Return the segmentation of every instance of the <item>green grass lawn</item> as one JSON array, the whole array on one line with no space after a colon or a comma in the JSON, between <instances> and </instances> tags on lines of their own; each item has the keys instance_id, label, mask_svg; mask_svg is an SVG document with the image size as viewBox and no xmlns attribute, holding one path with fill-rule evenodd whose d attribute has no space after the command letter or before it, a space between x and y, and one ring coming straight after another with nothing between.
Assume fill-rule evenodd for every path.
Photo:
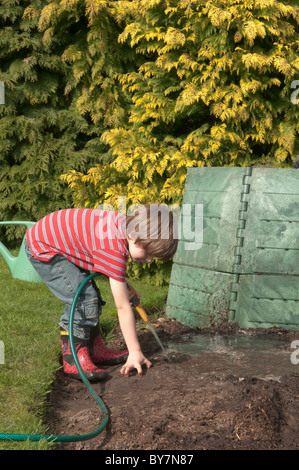
<instances>
[{"instance_id":1,"label":"green grass lawn","mask_svg":"<svg viewBox=\"0 0 299 470\"><path fill-rule=\"evenodd\" d=\"M64 307L62 303L52 294L44 283L31 283L13 279L9 269L0 255L0 291L1 295L0 310L0 339L4 344L4 364L0 364L0 433L50 434L43 424L47 395L51 389L57 371L60 367L60 344L58 323ZM113 330L117 322L117 314L112 297L108 279L100 275L96 280L103 298L106 302L101 318L101 325L107 340L113 336ZM131 282L141 295L143 305L153 318L165 307L167 288L157 288L139 281ZM10 442L0 440L0 450L45 450L51 448L51 444L45 441L35 442Z\"/></svg>"}]
</instances>

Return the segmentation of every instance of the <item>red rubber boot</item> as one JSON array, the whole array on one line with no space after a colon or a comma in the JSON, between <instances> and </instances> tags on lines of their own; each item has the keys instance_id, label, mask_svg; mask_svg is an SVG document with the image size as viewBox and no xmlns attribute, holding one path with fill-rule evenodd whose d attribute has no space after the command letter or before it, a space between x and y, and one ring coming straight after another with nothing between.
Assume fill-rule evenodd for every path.
<instances>
[{"instance_id":1,"label":"red rubber boot","mask_svg":"<svg viewBox=\"0 0 299 470\"><path fill-rule=\"evenodd\" d=\"M100 334L99 324L95 327L91 328L90 339L90 344L89 348L91 359L96 365L113 365L122 363L126 362L128 355L128 350L121 351L117 351L108 349L105 345Z\"/></svg>"},{"instance_id":2,"label":"red rubber boot","mask_svg":"<svg viewBox=\"0 0 299 470\"><path fill-rule=\"evenodd\" d=\"M105 370L97 368L95 364L91 360L89 352L89 340L84 340L73 336L74 345L78 359L80 365L86 377L90 382L94 382L102 380L106 378L107 374ZM79 373L71 352L70 345L69 337L69 333L60 327L60 334L62 350L63 364L63 370L65 374L73 378L82 380Z\"/></svg>"}]
</instances>

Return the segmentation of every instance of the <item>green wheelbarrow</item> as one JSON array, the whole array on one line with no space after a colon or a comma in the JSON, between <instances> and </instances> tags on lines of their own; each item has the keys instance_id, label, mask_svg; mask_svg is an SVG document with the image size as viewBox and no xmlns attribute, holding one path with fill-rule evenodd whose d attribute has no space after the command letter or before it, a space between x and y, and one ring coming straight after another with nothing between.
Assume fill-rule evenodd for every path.
<instances>
[{"instance_id":1,"label":"green wheelbarrow","mask_svg":"<svg viewBox=\"0 0 299 470\"><path fill-rule=\"evenodd\" d=\"M12 255L10 251L6 248L4 244L0 241L0 254L2 255L9 267L13 278L19 279L31 282L43 282L33 267L27 257L24 246L25 240L25 236L24 236L19 252L18 256ZM24 225L28 228L32 227L36 222L24 221L0 221L0 225Z\"/></svg>"}]
</instances>

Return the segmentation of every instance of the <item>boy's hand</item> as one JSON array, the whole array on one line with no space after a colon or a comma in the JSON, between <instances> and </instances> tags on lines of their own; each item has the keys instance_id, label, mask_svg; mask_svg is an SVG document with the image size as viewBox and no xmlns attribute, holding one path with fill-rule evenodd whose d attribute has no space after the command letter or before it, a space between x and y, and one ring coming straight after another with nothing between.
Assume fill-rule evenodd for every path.
<instances>
[{"instance_id":1,"label":"boy's hand","mask_svg":"<svg viewBox=\"0 0 299 470\"><path fill-rule=\"evenodd\" d=\"M136 368L139 376L143 376L142 365L146 365L147 368L151 368L152 364L148 359L147 360L141 351L134 351L130 353L129 354L126 363L122 366L120 370L121 374L127 377L128 377L130 371Z\"/></svg>"},{"instance_id":2,"label":"boy's hand","mask_svg":"<svg viewBox=\"0 0 299 470\"><path fill-rule=\"evenodd\" d=\"M142 365L144 365L148 368L150 368L152 364L144 356L141 350L137 335L134 313L130 304L128 290L125 282L117 281L110 277L110 284L115 303L118 313L119 321L122 333L129 352L129 354L126 362L120 369L121 374L127 377L130 371L137 368L138 375L143 376Z\"/></svg>"}]
</instances>

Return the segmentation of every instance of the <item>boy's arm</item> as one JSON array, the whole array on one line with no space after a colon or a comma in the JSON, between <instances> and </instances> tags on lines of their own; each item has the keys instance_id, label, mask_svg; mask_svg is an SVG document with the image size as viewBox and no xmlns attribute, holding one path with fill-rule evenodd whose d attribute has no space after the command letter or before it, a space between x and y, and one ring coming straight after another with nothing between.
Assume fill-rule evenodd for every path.
<instances>
[{"instance_id":1,"label":"boy's arm","mask_svg":"<svg viewBox=\"0 0 299 470\"><path fill-rule=\"evenodd\" d=\"M117 281L111 278L110 279L110 284L115 303L118 313L119 322L129 353L128 359L121 369L121 373L126 376L128 376L130 370L136 368L139 375L142 376L142 364L145 364L147 368L151 367L151 363L144 356L141 350L136 331L135 319L129 299L126 283Z\"/></svg>"}]
</instances>

